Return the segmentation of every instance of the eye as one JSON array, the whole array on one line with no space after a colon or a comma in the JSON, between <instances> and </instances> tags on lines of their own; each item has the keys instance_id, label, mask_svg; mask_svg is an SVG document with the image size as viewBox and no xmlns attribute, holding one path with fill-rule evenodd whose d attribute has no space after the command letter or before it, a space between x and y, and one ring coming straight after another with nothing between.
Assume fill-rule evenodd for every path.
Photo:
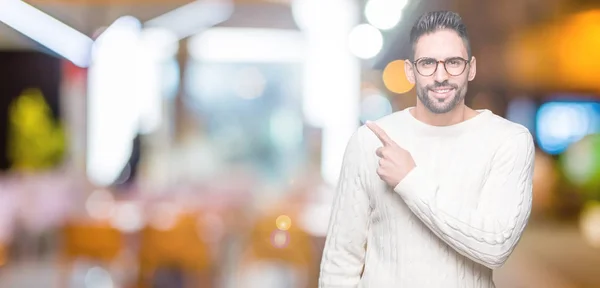
<instances>
[{"instance_id":1,"label":"eye","mask_svg":"<svg viewBox=\"0 0 600 288\"><path fill-rule=\"evenodd\" d=\"M463 61L461 59L455 58L451 58L453 59L448 59L446 62L448 65L456 67L462 65Z\"/></svg>"},{"instance_id":2,"label":"eye","mask_svg":"<svg viewBox=\"0 0 600 288\"><path fill-rule=\"evenodd\" d=\"M432 66L438 62L433 59L423 59L419 61L419 63L421 66L428 67Z\"/></svg>"}]
</instances>

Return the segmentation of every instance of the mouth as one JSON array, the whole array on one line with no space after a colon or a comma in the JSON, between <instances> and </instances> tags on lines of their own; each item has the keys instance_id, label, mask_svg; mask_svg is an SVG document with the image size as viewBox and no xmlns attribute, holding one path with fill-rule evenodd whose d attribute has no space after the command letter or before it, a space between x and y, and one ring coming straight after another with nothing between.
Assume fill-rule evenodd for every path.
<instances>
[{"instance_id":1,"label":"mouth","mask_svg":"<svg viewBox=\"0 0 600 288\"><path fill-rule=\"evenodd\" d=\"M453 91L454 91L454 88L450 87L437 87L429 90L432 92L432 96L439 100L444 100L451 96Z\"/></svg>"}]
</instances>

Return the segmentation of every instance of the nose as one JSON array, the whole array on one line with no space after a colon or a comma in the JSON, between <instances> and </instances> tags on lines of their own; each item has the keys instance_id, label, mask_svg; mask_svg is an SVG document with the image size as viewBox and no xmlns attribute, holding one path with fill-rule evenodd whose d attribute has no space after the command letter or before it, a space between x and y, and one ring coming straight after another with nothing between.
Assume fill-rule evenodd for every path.
<instances>
[{"instance_id":1,"label":"nose","mask_svg":"<svg viewBox=\"0 0 600 288\"><path fill-rule=\"evenodd\" d=\"M438 61L437 65L438 65L436 70L433 76L434 76L434 80L440 83L444 82L444 81L448 80L449 76L446 70L444 64L445 66L444 62L440 61Z\"/></svg>"}]
</instances>

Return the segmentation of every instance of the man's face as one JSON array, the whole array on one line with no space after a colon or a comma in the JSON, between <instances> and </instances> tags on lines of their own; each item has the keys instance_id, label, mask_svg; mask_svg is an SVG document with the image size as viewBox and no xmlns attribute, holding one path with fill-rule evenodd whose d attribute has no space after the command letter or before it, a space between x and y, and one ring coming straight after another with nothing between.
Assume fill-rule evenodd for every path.
<instances>
[{"instance_id":1,"label":"man's face","mask_svg":"<svg viewBox=\"0 0 600 288\"><path fill-rule=\"evenodd\" d=\"M468 60L468 53L465 44L462 39L455 31L449 30L440 30L433 33L424 35L419 38L415 46L415 55L414 59L418 61L416 65L406 60L405 65L406 74L410 82L415 84L419 101L429 110L434 113L439 114L450 112L458 105L464 103L464 99L467 91L468 82L474 79L476 70L475 61L474 56L468 64L463 60ZM436 65L436 61L447 61L446 68L444 66L444 62L438 62ZM464 70L460 69L464 66Z\"/></svg>"}]
</instances>

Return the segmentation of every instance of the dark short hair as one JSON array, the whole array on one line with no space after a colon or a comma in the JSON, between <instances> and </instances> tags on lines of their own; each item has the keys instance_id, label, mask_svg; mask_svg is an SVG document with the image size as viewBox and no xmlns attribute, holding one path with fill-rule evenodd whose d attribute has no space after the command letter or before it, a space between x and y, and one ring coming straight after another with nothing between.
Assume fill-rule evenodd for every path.
<instances>
[{"instance_id":1,"label":"dark short hair","mask_svg":"<svg viewBox=\"0 0 600 288\"><path fill-rule=\"evenodd\" d=\"M410 33L410 39L411 51L410 60L414 60L416 44L420 37L440 30L447 29L455 31L463 40L470 60L471 56L471 48L466 26L462 21L462 19L459 14L451 11L435 11L426 13L419 17L413 26Z\"/></svg>"}]
</instances>

